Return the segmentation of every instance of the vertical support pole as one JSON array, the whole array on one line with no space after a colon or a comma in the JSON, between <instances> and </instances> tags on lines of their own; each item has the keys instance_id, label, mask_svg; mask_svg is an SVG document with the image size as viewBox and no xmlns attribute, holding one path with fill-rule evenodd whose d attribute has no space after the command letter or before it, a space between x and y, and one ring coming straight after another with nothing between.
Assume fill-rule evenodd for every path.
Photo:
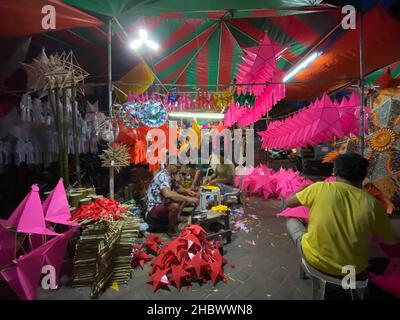
<instances>
[{"instance_id":1,"label":"vertical support pole","mask_svg":"<svg viewBox=\"0 0 400 320\"><path fill-rule=\"evenodd\" d=\"M108 30L108 80L109 102L109 114L111 122L113 121L113 108L112 103L113 105L112 96L112 25L113 19L112 17L109 21ZM114 199L114 167L111 166L109 169L109 193L110 199ZM110 142L113 143L114 141Z\"/></svg>"},{"instance_id":2,"label":"vertical support pole","mask_svg":"<svg viewBox=\"0 0 400 320\"><path fill-rule=\"evenodd\" d=\"M59 158L60 174L63 179L65 184L64 160L63 153L64 148L63 144L62 121L62 111L60 107L60 99L59 88L55 88L55 110L56 116L55 120L57 123L57 137L59 153Z\"/></svg>"},{"instance_id":3,"label":"vertical support pole","mask_svg":"<svg viewBox=\"0 0 400 320\"><path fill-rule=\"evenodd\" d=\"M360 154L364 157L365 143L365 135L364 112L364 58L365 60L364 53L364 37L363 18L363 14L360 10L359 15L359 48L360 62L359 60L360 65L359 70L360 68L360 77L359 81L360 91L360 127L359 131L360 141Z\"/></svg>"},{"instance_id":4,"label":"vertical support pole","mask_svg":"<svg viewBox=\"0 0 400 320\"><path fill-rule=\"evenodd\" d=\"M76 87L74 84L72 87L72 95L71 99L72 107L72 126L73 134L74 154L75 162L76 176L78 187L81 187L80 163L79 152L79 138L77 132L77 114L76 93Z\"/></svg>"},{"instance_id":5,"label":"vertical support pole","mask_svg":"<svg viewBox=\"0 0 400 320\"><path fill-rule=\"evenodd\" d=\"M68 120L67 99L67 89L63 87L63 106L62 104L63 110L63 154L64 176L64 184L67 190L69 190L70 186L69 176L68 145L69 145L68 140Z\"/></svg>"}]
</instances>

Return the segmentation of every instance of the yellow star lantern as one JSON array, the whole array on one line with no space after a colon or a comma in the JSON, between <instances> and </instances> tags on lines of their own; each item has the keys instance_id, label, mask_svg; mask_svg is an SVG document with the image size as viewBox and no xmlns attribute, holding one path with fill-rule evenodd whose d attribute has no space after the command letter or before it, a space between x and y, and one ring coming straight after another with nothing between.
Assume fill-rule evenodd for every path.
<instances>
[{"instance_id":1,"label":"yellow star lantern","mask_svg":"<svg viewBox=\"0 0 400 320\"><path fill-rule=\"evenodd\" d=\"M189 130L189 139L190 137L189 143L192 148L199 149L201 144L201 129L196 120L194 120L192 126Z\"/></svg>"}]
</instances>

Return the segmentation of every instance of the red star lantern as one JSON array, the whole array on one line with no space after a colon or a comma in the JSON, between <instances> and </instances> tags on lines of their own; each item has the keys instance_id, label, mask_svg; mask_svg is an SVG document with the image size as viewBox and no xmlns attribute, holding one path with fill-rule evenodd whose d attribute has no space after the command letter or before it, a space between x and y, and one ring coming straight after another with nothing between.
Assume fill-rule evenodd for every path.
<instances>
[{"instance_id":1,"label":"red star lantern","mask_svg":"<svg viewBox=\"0 0 400 320\"><path fill-rule=\"evenodd\" d=\"M203 260L202 253L200 250L197 254L195 254L193 258L189 264L188 269L192 269L195 271L195 275L199 278L203 277L202 276L202 271L208 264Z\"/></svg>"},{"instance_id":2,"label":"red star lantern","mask_svg":"<svg viewBox=\"0 0 400 320\"><path fill-rule=\"evenodd\" d=\"M214 284L216 284L218 277L224 278L224 274L222 270L222 260L217 260L209 263L210 269L211 269L210 276L213 283Z\"/></svg>"},{"instance_id":3,"label":"red star lantern","mask_svg":"<svg viewBox=\"0 0 400 320\"><path fill-rule=\"evenodd\" d=\"M174 283L176 287L180 290L182 282L186 280L190 275L190 273L184 270L184 268L180 265L173 265L171 269L172 269L170 279L169 279L171 284Z\"/></svg>"},{"instance_id":4,"label":"red star lantern","mask_svg":"<svg viewBox=\"0 0 400 320\"><path fill-rule=\"evenodd\" d=\"M186 236L179 238L186 241L187 245L187 250L189 250L191 249L193 245L195 245L199 248L201 248L201 244L198 238L193 234L187 234Z\"/></svg>"},{"instance_id":5,"label":"red star lantern","mask_svg":"<svg viewBox=\"0 0 400 320\"><path fill-rule=\"evenodd\" d=\"M178 257L178 253L182 248L186 247L186 242L181 240L182 239L178 238L173 240L172 241L164 246L163 246L162 250L165 250L166 253L171 252L177 257Z\"/></svg>"},{"instance_id":6,"label":"red star lantern","mask_svg":"<svg viewBox=\"0 0 400 320\"><path fill-rule=\"evenodd\" d=\"M165 265L168 266L172 265L179 264L179 262L176 256L170 253L171 254L166 255L165 261Z\"/></svg>"},{"instance_id":7,"label":"red star lantern","mask_svg":"<svg viewBox=\"0 0 400 320\"><path fill-rule=\"evenodd\" d=\"M154 273L157 269L164 269L165 265L165 255L164 253L160 253L154 260L151 265L153 266L153 271Z\"/></svg>"},{"instance_id":8,"label":"red star lantern","mask_svg":"<svg viewBox=\"0 0 400 320\"><path fill-rule=\"evenodd\" d=\"M164 243L163 242L163 240L157 236L155 235L148 235L146 238L146 245L149 250L156 252L159 250L158 244Z\"/></svg>"},{"instance_id":9,"label":"red star lantern","mask_svg":"<svg viewBox=\"0 0 400 320\"><path fill-rule=\"evenodd\" d=\"M191 225L182 232L178 238L162 246L158 252L158 255L152 263L152 272L150 272L151 279L148 283L153 285L153 292L157 291L162 286L166 286L173 283L179 290L185 280L198 281L206 283L210 278L214 284L220 279L226 283L226 278L223 271L223 267L227 262L220 252L218 243L206 240L207 233L199 225ZM146 239L146 246L154 244L158 246L159 242L154 236ZM142 257L150 257L147 255Z\"/></svg>"},{"instance_id":10,"label":"red star lantern","mask_svg":"<svg viewBox=\"0 0 400 320\"><path fill-rule=\"evenodd\" d=\"M201 226L194 224L189 225L186 229L190 231L190 233L195 235L196 237L200 238L204 238L205 234L206 236L206 232Z\"/></svg>"},{"instance_id":11,"label":"red star lantern","mask_svg":"<svg viewBox=\"0 0 400 320\"><path fill-rule=\"evenodd\" d=\"M153 289L153 292L155 292L161 287L167 287L170 283L168 279L167 274L169 270L169 268L163 270L159 269L153 274L151 278L147 283L152 285Z\"/></svg>"},{"instance_id":12,"label":"red star lantern","mask_svg":"<svg viewBox=\"0 0 400 320\"><path fill-rule=\"evenodd\" d=\"M135 252L135 250L132 257L132 261L131 263L133 268L135 268L138 266L139 266L143 269L145 263L146 263L152 260L152 257L144 252Z\"/></svg>"}]
</instances>

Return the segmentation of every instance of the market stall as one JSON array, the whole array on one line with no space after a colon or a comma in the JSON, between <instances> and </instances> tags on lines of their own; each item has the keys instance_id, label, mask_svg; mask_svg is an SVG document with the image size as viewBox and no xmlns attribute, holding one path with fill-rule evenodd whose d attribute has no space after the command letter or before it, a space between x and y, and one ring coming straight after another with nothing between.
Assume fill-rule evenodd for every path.
<instances>
[{"instance_id":1,"label":"market stall","mask_svg":"<svg viewBox=\"0 0 400 320\"><path fill-rule=\"evenodd\" d=\"M5 181L16 172L18 177L8 193L16 193L0 223L0 279L21 299L35 299L38 286L43 282L43 267L54 264L57 277L53 286L61 285L62 265L71 266L70 288L90 288L87 297L98 299L108 290L119 291L119 286L134 284L140 271L150 269L148 280L154 294L173 285L177 292L193 283L228 284L236 262L224 257L240 236L253 232L246 209L251 194L267 201L279 200L284 203L278 217L294 217L309 221L309 210L305 207L287 209L285 202L290 195L317 180L334 181L330 176L309 177L291 168L273 170L268 159L254 164L254 153L271 149L290 150L329 144L333 150L325 156L324 162L331 162L346 151L358 152L371 161L366 190L381 202L389 215L399 213L399 114L399 38L400 22L390 1L357 6L355 28L343 29L342 1L208 1L198 2L164 1L140 2L125 0L112 1L52 0L59 17L56 30L46 32L35 27L43 16L37 14L45 3L19 0L0 7L0 15L6 22L0 29L0 42L11 41L16 53L6 54L0 61L7 69L0 79L0 169ZM185 159L190 155L196 159L177 168L175 184L199 199L194 204L182 200L180 231L174 238L165 230L157 231L148 216L148 191L153 178L175 160ZM233 184L216 179L221 168L209 159L220 156L233 160ZM385 289L385 276L379 276L375 282ZM256 239L246 239L246 245L256 246ZM199 184L194 186L196 174L201 176ZM23 28L13 28L22 19ZM261 122L264 130L256 130ZM390 277L399 275L391 270Z\"/></svg>"}]
</instances>

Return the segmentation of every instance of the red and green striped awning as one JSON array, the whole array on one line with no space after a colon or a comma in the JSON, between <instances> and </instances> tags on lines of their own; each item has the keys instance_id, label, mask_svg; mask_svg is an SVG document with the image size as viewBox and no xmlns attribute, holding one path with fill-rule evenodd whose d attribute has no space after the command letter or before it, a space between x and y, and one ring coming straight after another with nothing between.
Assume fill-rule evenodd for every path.
<instances>
[{"instance_id":1,"label":"red and green striped awning","mask_svg":"<svg viewBox=\"0 0 400 320\"><path fill-rule=\"evenodd\" d=\"M229 15L234 18L249 18L284 15L314 12L322 10L330 10L333 6L326 4L321 4L322 0L259 0L255 1L235 0L191 0L187 1L177 0L63 0L67 3L82 9L107 16L119 18L137 16L147 16L180 19L196 18L207 19L220 19Z\"/></svg>"},{"instance_id":2,"label":"red and green striped awning","mask_svg":"<svg viewBox=\"0 0 400 320\"><path fill-rule=\"evenodd\" d=\"M335 90L356 81L358 72L358 30L344 30L339 26L342 17L340 8L312 0L231 1L225 0L218 1L136 0L63 0L68 3L96 15L106 15L101 18L105 23L111 17L116 17L127 32L130 39L126 39L123 32L114 26L119 37L113 37L113 79L117 80L137 64L138 58L128 46L130 40L136 39L140 27L148 30L152 40L160 44L160 48L156 53L148 51L141 52L161 82L175 85L179 90L214 89L217 84L221 89L226 84L232 82L243 48L256 45L266 32L275 44L285 45L288 49L278 61L278 66L285 71L293 67L307 54L316 50L323 50L323 55L305 70L299 73L287 87L287 97L291 99L304 99L317 97L321 92ZM92 75L91 81L103 81L107 74L107 30L106 26L81 29L72 29L49 33L34 37L33 43L51 48L73 49L82 65L87 68ZM382 72L383 67L400 60L399 46L400 24L391 16L386 7L370 7L364 16L366 57L366 69L369 74L367 81L374 81ZM400 69L397 65L391 69L393 76L398 76Z\"/></svg>"},{"instance_id":3,"label":"red and green striped awning","mask_svg":"<svg viewBox=\"0 0 400 320\"><path fill-rule=\"evenodd\" d=\"M42 12L42 9L47 5L54 7L56 15L56 26L57 30L69 29L79 27L92 27L101 25L102 21L92 16L58 0L15 0L11 1L0 1L0 15L1 19L0 28L0 38L9 38L27 36L45 32L42 26L42 21L45 16Z\"/></svg>"},{"instance_id":4,"label":"red and green striped awning","mask_svg":"<svg viewBox=\"0 0 400 320\"><path fill-rule=\"evenodd\" d=\"M337 10L328 12L317 12L310 14L258 18L200 19L195 18L185 19L172 19L160 17L140 17L136 19L121 19L120 21L133 40L140 28L148 30L152 40L160 44L160 49L155 53L148 51L142 52L147 61L153 68L161 83L189 85L189 90L198 89L215 89L218 84L220 89L233 80L237 65L241 60L242 48L256 46L266 31L274 43L281 44L289 48L278 61L279 67L286 70L298 62L301 57L338 23L340 16Z\"/></svg>"}]
</instances>

